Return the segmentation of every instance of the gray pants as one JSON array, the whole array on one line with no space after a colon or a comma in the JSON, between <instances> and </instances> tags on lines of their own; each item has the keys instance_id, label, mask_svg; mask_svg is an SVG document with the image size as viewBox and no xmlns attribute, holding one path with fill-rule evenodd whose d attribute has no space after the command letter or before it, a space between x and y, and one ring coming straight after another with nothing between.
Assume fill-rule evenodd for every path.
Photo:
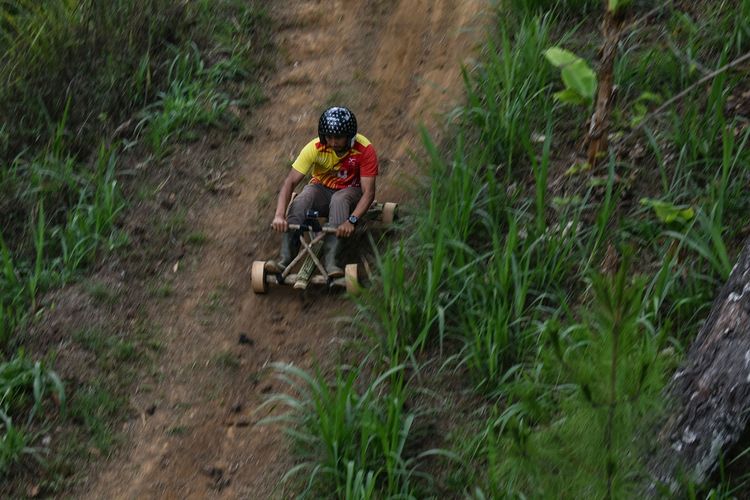
<instances>
[{"instance_id":1,"label":"gray pants","mask_svg":"<svg viewBox=\"0 0 750 500\"><path fill-rule=\"evenodd\" d=\"M287 220L289 224L303 224L306 212L311 209L319 212L321 217L328 217L328 226L335 227L346 221L362 195L361 187L349 187L338 190L331 189L319 184L308 184L303 189L294 199L288 211Z\"/></svg>"}]
</instances>

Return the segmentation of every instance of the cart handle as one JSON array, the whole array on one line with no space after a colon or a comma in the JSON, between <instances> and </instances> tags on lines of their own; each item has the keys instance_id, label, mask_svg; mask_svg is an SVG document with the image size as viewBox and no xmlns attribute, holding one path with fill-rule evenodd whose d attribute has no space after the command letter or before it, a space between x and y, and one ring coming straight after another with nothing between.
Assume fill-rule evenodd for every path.
<instances>
[{"instance_id":1,"label":"cart handle","mask_svg":"<svg viewBox=\"0 0 750 500\"><path fill-rule=\"evenodd\" d=\"M313 230L312 226L304 224L288 224L288 231L294 231L298 230L305 231L311 231ZM321 229L323 233L333 234L336 233L337 229L332 227L322 227Z\"/></svg>"}]
</instances>

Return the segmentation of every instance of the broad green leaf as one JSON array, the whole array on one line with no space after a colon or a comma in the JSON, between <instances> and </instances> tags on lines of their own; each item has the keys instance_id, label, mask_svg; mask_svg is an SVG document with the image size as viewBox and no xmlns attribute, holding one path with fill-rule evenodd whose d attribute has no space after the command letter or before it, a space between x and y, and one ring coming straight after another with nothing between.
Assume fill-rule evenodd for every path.
<instances>
[{"instance_id":1,"label":"broad green leaf","mask_svg":"<svg viewBox=\"0 0 750 500\"><path fill-rule=\"evenodd\" d=\"M661 221L666 223L677 222L684 223L689 221L694 218L695 213L693 208L685 205L678 206L666 201L643 198L640 201L641 205L648 206L652 208L657 216Z\"/></svg>"},{"instance_id":2,"label":"broad green leaf","mask_svg":"<svg viewBox=\"0 0 750 500\"><path fill-rule=\"evenodd\" d=\"M561 73L563 81L567 87L574 90L588 101L593 100L597 85L597 79L595 73L584 60L580 59L578 61L563 68Z\"/></svg>"},{"instance_id":3,"label":"broad green leaf","mask_svg":"<svg viewBox=\"0 0 750 500\"><path fill-rule=\"evenodd\" d=\"M561 68L574 63L580 59L578 56L571 52L558 47L551 47L544 52L544 55L550 63L556 67Z\"/></svg>"},{"instance_id":4,"label":"broad green leaf","mask_svg":"<svg viewBox=\"0 0 750 500\"><path fill-rule=\"evenodd\" d=\"M570 88L567 88L563 90L555 93L554 92L553 97L557 100L564 103L569 104L585 105L588 101L576 91Z\"/></svg>"}]
</instances>

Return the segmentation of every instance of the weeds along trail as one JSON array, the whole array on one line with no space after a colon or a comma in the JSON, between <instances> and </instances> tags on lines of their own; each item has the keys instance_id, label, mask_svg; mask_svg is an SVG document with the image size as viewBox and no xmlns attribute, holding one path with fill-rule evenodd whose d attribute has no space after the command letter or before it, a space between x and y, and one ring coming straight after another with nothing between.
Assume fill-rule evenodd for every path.
<instances>
[{"instance_id":1,"label":"weeds along trail","mask_svg":"<svg viewBox=\"0 0 750 500\"><path fill-rule=\"evenodd\" d=\"M440 114L454 106L461 88L460 65L483 34L480 14L485 2L475 0L357 0L324 7L317 1L288 2L270 9L277 23L278 71L265 89L269 99L253 116L253 140L240 148L239 167L230 173L231 194L214 199L203 208L199 229L209 238L197 261L183 264L175 287L179 300L151 306L151 316L164 332L164 348L153 390L136 390L131 404L143 412L127 424L128 445L86 489L90 498L112 497L131 498L201 498L220 495L229 498L265 498L273 495L280 479L291 463L284 438L277 428L255 425L264 415L254 411L267 394L278 389L267 365L277 360L308 368L335 351L336 337L331 320L352 310L343 295L313 292L303 295L280 288L265 296L254 296L249 287L249 267L253 259L266 259L275 253L278 240L268 228L278 187L298 149L314 135L318 113L327 104L344 103L358 114L361 129L377 147L381 162L378 198L400 201L407 195L398 189L400 177L410 172L409 153L420 149L416 125L423 121L436 131Z\"/></svg>"}]
</instances>

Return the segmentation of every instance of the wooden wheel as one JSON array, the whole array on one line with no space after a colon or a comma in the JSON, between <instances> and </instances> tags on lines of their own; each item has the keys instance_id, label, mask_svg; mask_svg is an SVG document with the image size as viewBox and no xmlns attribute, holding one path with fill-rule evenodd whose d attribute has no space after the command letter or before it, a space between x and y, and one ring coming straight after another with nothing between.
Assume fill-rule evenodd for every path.
<instances>
[{"instance_id":1,"label":"wooden wheel","mask_svg":"<svg viewBox=\"0 0 750 500\"><path fill-rule=\"evenodd\" d=\"M267 292L267 288L265 265L265 261L254 261L252 265L251 272L251 284L253 292L257 294L263 294Z\"/></svg>"},{"instance_id":2,"label":"wooden wheel","mask_svg":"<svg viewBox=\"0 0 750 500\"><path fill-rule=\"evenodd\" d=\"M347 292L353 295L358 294L361 290L361 285L359 279L358 264L349 264L345 266L345 283Z\"/></svg>"},{"instance_id":3,"label":"wooden wheel","mask_svg":"<svg viewBox=\"0 0 750 500\"><path fill-rule=\"evenodd\" d=\"M393 223L396 217L397 203L390 202L386 202L383 206L381 220L384 225L389 225Z\"/></svg>"}]
</instances>

